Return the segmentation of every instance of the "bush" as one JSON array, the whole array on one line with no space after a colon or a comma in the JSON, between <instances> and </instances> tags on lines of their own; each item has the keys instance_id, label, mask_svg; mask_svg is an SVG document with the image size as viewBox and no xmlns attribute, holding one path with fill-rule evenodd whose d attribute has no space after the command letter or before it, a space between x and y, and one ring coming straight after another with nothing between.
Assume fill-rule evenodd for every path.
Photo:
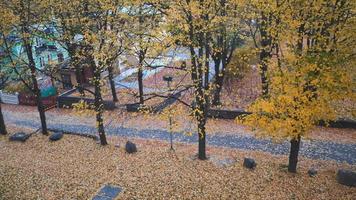
<instances>
[{"instance_id":1,"label":"bush","mask_svg":"<svg viewBox=\"0 0 356 200\"><path fill-rule=\"evenodd\" d=\"M251 65L257 65L258 61L257 53L255 49L249 46L245 46L245 47L240 48L235 51L227 68L226 78L229 79L240 79L251 69Z\"/></svg>"},{"instance_id":2,"label":"bush","mask_svg":"<svg viewBox=\"0 0 356 200\"><path fill-rule=\"evenodd\" d=\"M31 92L30 89L26 87L26 85L21 82L17 82L19 83L10 83L6 86L5 87L3 90L5 92L10 93L14 93L18 92L19 93L27 93Z\"/></svg>"}]
</instances>

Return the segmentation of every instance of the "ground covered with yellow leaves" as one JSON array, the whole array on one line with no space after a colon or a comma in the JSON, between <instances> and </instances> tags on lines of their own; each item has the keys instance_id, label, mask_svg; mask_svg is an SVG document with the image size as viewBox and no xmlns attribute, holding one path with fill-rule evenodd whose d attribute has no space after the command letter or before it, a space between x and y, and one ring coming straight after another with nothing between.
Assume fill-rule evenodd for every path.
<instances>
[{"instance_id":1,"label":"ground covered with yellow leaves","mask_svg":"<svg viewBox=\"0 0 356 200\"><path fill-rule=\"evenodd\" d=\"M65 135L62 140L55 142L50 142L47 135L34 134L26 143L9 142L7 136L0 136L0 199L91 199L104 184L112 184L120 186L124 189L117 199L344 199L356 199L356 189L338 184L335 173L338 168L356 169L354 166L327 161L311 160L301 157L297 175L286 173L287 156L277 156L266 153L234 150L223 148L208 148L209 161L201 161L194 159L197 145L177 144L175 152L169 151L169 144L163 142L153 141L133 140L138 146L138 152L134 154L127 154L124 150L125 140L121 138L109 138L110 145L102 147L94 140L78 136ZM242 167L243 157L253 157L257 162L257 168L251 171ZM312 167L319 169L317 177L308 177L307 170ZM230 165L221 165L219 160L229 159L237 162ZM114 146L119 143L120 147Z\"/></svg>"}]
</instances>

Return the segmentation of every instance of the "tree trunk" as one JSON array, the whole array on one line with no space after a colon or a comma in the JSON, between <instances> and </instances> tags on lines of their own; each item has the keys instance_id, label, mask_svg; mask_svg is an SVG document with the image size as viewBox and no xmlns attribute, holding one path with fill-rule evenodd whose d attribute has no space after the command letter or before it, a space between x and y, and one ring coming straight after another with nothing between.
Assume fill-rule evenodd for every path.
<instances>
[{"instance_id":1,"label":"tree trunk","mask_svg":"<svg viewBox=\"0 0 356 200\"><path fill-rule=\"evenodd\" d=\"M143 52L141 50L139 57L139 63L137 76L138 84L138 89L140 100L140 104L144 105L145 101L143 98L143 60L144 60L143 56Z\"/></svg>"},{"instance_id":2,"label":"tree trunk","mask_svg":"<svg viewBox=\"0 0 356 200\"><path fill-rule=\"evenodd\" d=\"M206 154L206 136L205 123L203 119L202 121L200 121L198 126L199 138L198 157L200 160L204 160L207 159Z\"/></svg>"},{"instance_id":3,"label":"tree trunk","mask_svg":"<svg viewBox=\"0 0 356 200\"><path fill-rule=\"evenodd\" d=\"M210 39L209 33L208 35L207 33L205 40L205 64L204 81L204 86L205 90L208 90L209 88L209 79L210 65L209 67L210 61L210 47L207 40Z\"/></svg>"},{"instance_id":4,"label":"tree trunk","mask_svg":"<svg viewBox=\"0 0 356 200\"><path fill-rule=\"evenodd\" d=\"M215 87L216 87L214 91L214 94L212 104L215 106L221 105L220 95L221 93L223 82L223 78L221 77L216 77L215 83Z\"/></svg>"},{"instance_id":5,"label":"tree trunk","mask_svg":"<svg viewBox=\"0 0 356 200\"><path fill-rule=\"evenodd\" d=\"M196 95L195 101L197 102L197 105L196 105L200 112L196 112L196 118L198 122L198 134L199 138L198 157L201 161L207 159L206 154L206 129L205 125L206 125L207 118L208 100L209 102L208 96L210 96L204 93L208 91L204 90L203 81L203 77L202 70L197 69L200 71L200 78L198 78L198 86L196 89L195 95Z\"/></svg>"},{"instance_id":6,"label":"tree trunk","mask_svg":"<svg viewBox=\"0 0 356 200\"><path fill-rule=\"evenodd\" d=\"M222 59L215 60L215 80L214 84L216 88L215 87L212 103L215 106L221 105L221 103L220 96L224 81L225 73L226 62L224 62L224 60L226 61L226 56L222 54L221 53ZM222 60L222 67L220 70L220 63Z\"/></svg>"},{"instance_id":7,"label":"tree trunk","mask_svg":"<svg viewBox=\"0 0 356 200\"><path fill-rule=\"evenodd\" d=\"M83 89L83 84L82 69L81 71L80 66L76 65L74 66L75 68L75 73L77 84L78 92L79 92L81 96L85 96L84 87Z\"/></svg>"},{"instance_id":8,"label":"tree trunk","mask_svg":"<svg viewBox=\"0 0 356 200\"><path fill-rule=\"evenodd\" d=\"M202 160L206 160L206 130L205 128L207 116L207 111L209 100L209 94L207 94L208 90L206 88L204 84L204 80L207 80L207 73L203 69L207 65L206 59L204 63L204 49L206 50L205 53L209 51L207 41L202 32L196 35L194 33L194 29L192 23L189 23L190 27L189 34L190 39L194 39L198 38L199 43L198 52L198 56L195 50L196 47L191 44L189 46L191 57L191 64L192 62L191 71L191 78L193 82L195 99L196 104L193 108L194 115L197 120L198 124L198 155L198 159ZM187 19L191 22L191 18Z\"/></svg>"},{"instance_id":9,"label":"tree trunk","mask_svg":"<svg viewBox=\"0 0 356 200\"><path fill-rule=\"evenodd\" d=\"M144 99L143 94L144 96L143 89L143 74L142 63L138 64L140 65L138 69L138 78L139 94L139 103L143 105L144 103Z\"/></svg>"},{"instance_id":10,"label":"tree trunk","mask_svg":"<svg viewBox=\"0 0 356 200\"><path fill-rule=\"evenodd\" d=\"M267 74L268 66L267 62L271 56L270 50L271 46L271 38L269 35L267 30L269 25L268 21L268 17L264 14L262 14L261 25L260 29L261 41L260 63L261 77L262 89L262 93L263 97L267 97L267 96L269 92L269 86Z\"/></svg>"},{"instance_id":11,"label":"tree trunk","mask_svg":"<svg viewBox=\"0 0 356 200\"><path fill-rule=\"evenodd\" d=\"M36 97L37 103L37 107L39 112L41 123L42 128L42 132L44 135L48 135L47 125L46 122L46 118L42 100L39 87L38 88L38 84L36 76L36 70L35 63L33 57L32 50L31 46L27 40L28 39L24 39L24 43L29 63L29 67L31 71L31 77L33 85L33 91ZM28 31L25 31L25 33L28 33Z\"/></svg>"},{"instance_id":12,"label":"tree trunk","mask_svg":"<svg viewBox=\"0 0 356 200\"><path fill-rule=\"evenodd\" d=\"M304 33L304 24L301 24L299 28L298 29L298 34L297 49L297 53L300 57L302 55L303 49Z\"/></svg>"},{"instance_id":13,"label":"tree trunk","mask_svg":"<svg viewBox=\"0 0 356 200\"><path fill-rule=\"evenodd\" d=\"M297 171L298 153L299 153L301 137L299 135L298 138L290 140L291 146L289 158L289 160L288 171L292 173L296 173Z\"/></svg>"},{"instance_id":14,"label":"tree trunk","mask_svg":"<svg viewBox=\"0 0 356 200\"><path fill-rule=\"evenodd\" d=\"M220 70L220 66L221 60L219 59L214 59L215 76L214 84L215 88L212 102L212 105L217 106L221 104L220 99L220 90L219 92L220 88L219 82L218 78L219 80Z\"/></svg>"},{"instance_id":15,"label":"tree trunk","mask_svg":"<svg viewBox=\"0 0 356 200\"><path fill-rule=\"evenodd\" d=\"M199 73L202 77L200 79L202 83L204 79L204 84L197 84L199 85L197 93L199 94L197 99L196 97L196 99L200 112L198 115L198 129L199 141L198 158L201 160L205 160L207 159L206 154L206 127L205 127L207 119L206 113L209 106L209 101L208 97L209 95L205 93L209 90L209 85L208 80L209 76L209 72L207 71L199 70L198 68ZM209 67L207 62L205 62L205 67Z\"/></svg>"},{"instance_id":16,"label":"tree trunk","mask_svg":"<svg viewBox=\"0 0 356 200\"><path fill-rule=\"evenodd\" d=\"M269 87L267 73L268 68L267 61L268 56L264 55L266 53L261 53L260 56L261 62L260 66L261 74L262 92L262 96L266 98L269 92Z\"/></svg>"},{"instance_id":17,"label":"tree trunk","mask_svg":"<svg viewBox=\"0 0 356 200\"><path fill-rule=\"evenodd\" d=\"M77 83L77 87L78 91L79 92L81 96L85 96L85 92L83 88L83 79L81 67L79 65L79 59L77 55L76 54L76 49L77 47L75 45L67 43L68 49L68 51L71 61L70 61L73 68L74 66L75 71L75 75Z\"/></svg>"},{"instance_id":18,"label":"tree trunk","mask_svg":"<svg viewBox=\"0 0 356 200\"><path fill-rule=\"evenodd\" d=\"M95 100L94 104L96 113L96 121L101 145L106 145L108 144L106 138L103 121L103 117L102 117L104 109L104 106L101 91L101 72L96 65L93 59L91 59L91 62L92 68L94 72L94 80L93 80L95 91Z\"/></svg>"},{"instance_id":19,"label":"tree trunk","mask_svg":"<svg viewBox=\"0 0 356 200\"><path fill-rule=\"evenodd\" d=\"M194 114L198 122L198 145L199 143L198 150L198 158L202 160L206 160L206 132L205 127L206 121L207 99L208 95L204 95L203 74L202 66L204 66L199 58L202 58L202 49L199 49L199 57L197 60L196 56L195 51L193 46L190 46L190 51L192 60L192 64L191 77L193 81L195 90L194 93L195 93L195 97L196 107L192 109L197 110Z\"/></svg>"},{"instance_id":20,"label":"tree trunk","mask_svg":"<svg viewBox=\"0 0 356 200\"><path fill-rule=\"evenodd\" d=\"M114 103L115 102L119 101L118 100L116 92L115 83L113 79L113 69L111 65L109 65L108 68L108 73L110 74L108 74L111 90Z\"/></svg>"},{"instance_id":21,"label":"tree trunk","mask_svg":"<svg viewBox=\"0 0 356 200\"><path fill-rule=\"evenodd\" d=\"M4 120L2 112L1 103L0 104L0 134L5 135L7 134L6 126Z\"/></svg>"}]
</instances>

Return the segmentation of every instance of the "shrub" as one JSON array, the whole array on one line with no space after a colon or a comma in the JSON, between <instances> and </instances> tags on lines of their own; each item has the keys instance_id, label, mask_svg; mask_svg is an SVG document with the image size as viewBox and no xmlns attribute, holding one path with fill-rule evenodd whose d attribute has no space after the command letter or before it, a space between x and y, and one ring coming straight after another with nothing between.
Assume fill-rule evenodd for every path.
<instances>
[{"instance_id":1,"label":"shrub","mask_svg":"<svg viewBox=\"0 0 356 200\"><path fill-rule=\"evenodd\" d=\"M10 83L6 86L5 87L3 90L4 92L11 93L17 93L15 92L22 93L27 93L31 92L29 88L27 88L25 84L21 82L17 82L19 83Z\"/></svg>"},{"instance_id":2,"label":"shrub","mask_svg":"<svg viewBox=\"0 0 356 200\"><path fill-rule=\"evenodd\" d=\"M257 53L255 49L249 46L245 46L245 47L240 48L235 51L227 68L226 78L229 79L240 79L251 69L251 65L255 65L259 62L258 61Z\"/></svg>"}]
</instances>

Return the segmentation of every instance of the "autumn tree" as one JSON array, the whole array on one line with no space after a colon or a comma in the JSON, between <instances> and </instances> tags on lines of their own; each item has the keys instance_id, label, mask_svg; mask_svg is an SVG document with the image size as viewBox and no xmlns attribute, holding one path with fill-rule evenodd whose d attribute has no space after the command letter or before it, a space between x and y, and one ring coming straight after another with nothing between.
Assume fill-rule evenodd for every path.
<instances>
[{"instance_id":1,"label":"autumn tree","mask_svg":"<svg viewBox=\"0 0 356 200\"><path fill-rule=\"evenodd\" d=\"M6 125L5 124L1 106L2 101L1 103L0 101L0 134L4 135L8 134L7 133ZM4 78L2 77L6 76L6 74L2 72L0 72L0 78ZM3 17L4 15L3 10L0 10L0 13ZM0 70L2 71L3 70L3 66L2 64ZM2 50L0 47L0 53L1 55L2 54ZM0 55L0 61L1 60L4 58ZM0 86L1 85L2 85L6 82L1 82ZM0 28L2 30L3 30L1 26ZM0 44L1 46L1 41ZM3 63L0 63L1 64Z\"/></svg>"},{"instance_id":2,"label":"autumn tree","mask_svg":"<svg viewBox=\"0 0 356 200\"><path fill-rule=\"evenodd\" d=\"M313 1L301 1L286 2L283 15L280 15L280 22L283 28L278 39L278 57L269 61L270 87L269 98L261 98L249 108L254 113L247 117L245 123L252 127L257 129L259 133L279 139L288 138L291 144L289 159L288 171L295 173L297 168L298 154L302 137L306 137L309 131L321 121L335 120L338 115L335 105L341 100L350 97L354 99L355 95L352 90L356 87L353 78L355 67L355 55L349 47L355 45L354 33L351 27L355 27L355 17L351 14L356 5L348 1L327 1L323 0Z\"/></svg>"},{"instance_id":3,"label":"autumn tree","mask_svg":"<svg viewBox=\"0 0 356 200\"><path fill-rule=\"evenodd\" d=\"M135 0L130 2L127 6L127 11L126 11L129 16L129 22L131 25L128 30L126 35L127 47L126 52L127 54L135 57L138 62L137 70L138 90L139 103L143 105L145 100L144 97L144 84L143 86L144 71L146 67L152 65L151 61L157 59L163 52L168 45L166 42L165 37L164 30L161 24L163 20L163 15L160 10L150 4L149 1L139 0Z\"/></svg>"},{"instance_id":4,"label":"autumn tree","mask_svg":"<svg viewBox=\"0 0 356 200\"><path fill-rule=\"evenodd\" d=\"M245 24L248 31L248 35L252 38L254 45L258 52L259 56L259 66L261 78L262 92L262 96L267 97L269 93L269 83L268 68L269 60L274 56L278 55L278 38L280 34L281 24L280 22L282 13L285 11L285 5L288 1L274 0L254 0L252 1L238 1L239 7L240 18Z\"/></svg>"},{"instance_id":5,"label":"autumn tree","mask_svg":"<svg viewBox=\"0 0 356 200\"><path fill-rule=\"evenodd\" d=\"M82 40L78 43L81 47L77 55L82 59L85 60L86 65L92 69L94 73L94 75L91 81L94 87L94 107L96 118L96 123L100 139L102 145L106 145L107 143L104 126L104 121L103 117L104 107L102 94L102 90L104 85L104 81L101 74L106 70L109 65L112 65L113 58L122 46L121 40L119 36L119 31L123 25L122 16L123 2L118 0L116 1L102 1L92 0L90 1L86 1L77 7L77 12L80 12L80 18L75 22L81 24L82 28Z\"/></svg>"},{"instance_id":6,"label":"autumn tree","mask_svg":"<svg viewBox=\"0 0 356 200\"><path fill-rule=\"evenodd\" d=\"M236 49L242 42L243 29L241 23L240 16L238 16L238 5L232 1L224 0L220 0L217 4L218 8L216 10L216 17L219 22L217 28L212 32L210 40L212 41L212 45L211 56L214 62L215 75L214 82L214 88L215 86L214 94L212 100L212 105L221 105L220 95L223 85L226 72L226 69L229 64Z\"/></svg>"},{"instance_id":7,"label":"autumn tree","mask_svg":"<svg viewBox=\"0 0 356 200\"><path fill-rule=\"evenodd\" d=\"M1 101L0 104L0 134L5 135L7 134L6 124L5 123L3 115L1 105ZM0 76L6 76L6 74L1 73Z\"/></svg>"},{"instance_id":8,"label":"autumn tree","mask_svg":"<svg viewBox=\"0 0 356 200\"><path fill-rule=\"evenodd\" d=\"M10 77L11 69L9 70L1 61L7 58L2 55L5 55L1 47L0 49L0 88L2 89L8 84ZM5 120L4 122L4 117L2 111L2 104L1 106L2 101L0 101L0 135L5 135L8 133L6 127ZM2 16L6 15L6 13L1 13L4 11L0 10L0 14L2 14ZM0 39L0 48L2 45L2 43ZM3 30L1 26L3 25L0 25L0 30Z\"/></svg>"},{"instance_id":9,"label":"autumn tree","mask_svg":"<svg viewBox=\"0 0 356 200\"><path fill-rule=\"evenodd\" d=\"M2 89L5 84L6 84L6 79L7 81L9 77L8 70L5 68L11 68L11 64L9 67L7 64L8 62L6 50L6 45L4 44L5 38L6 40L5 36L9 35L11 31L11 24L13 24L16 19L11 11L11 10L3 8L0 8L0 15L2 16L2 20L0 22L0 37L1 35L0 42L0 76L1 80L2 80L0 84ZM1 101L0 103L0 134L5 135L7 134L6 124L5 124L1 106Z\"/></svg>"},{"instance_id":10,"label":"autumn tree","mask_svg":"<svg viewBox=\"0 0 356 200\"><path fill-rule=\"evenodd\" d=\"M50 38L51 39L58 42L68 53L70 60L70 67L74 68L75 71L76 83L77 88L80 94L84 96L85 94L83 83L84 83L82 61L78 55L80 48L79 42L81 34L83 30L83 24L77 22L81 19L80 12L77 10L80 5L84 3L84 1L64 1L60 0L51 2L50 8L54 17L49 19L48 24L52 24L56 29L59 33L56 37Z\"/></svg>"},{"instance_id":11,"label":"autumn tree","mask_svg":"<svg viewBox=\"0 0 356 200\"><path fill-rule=\"evenodd\" d=\"M110 31L112 38L109 40L107 40L107 44L110 50L112 51L108 51L107 54L106 65L108 73L108 78L113 99L114 103L118 101L118 98L116 92L116 86L114 80L114 69L116 62L120 55L124 53L127 49L130 42L127 42L127 34L129 31L129 20L130 18L127 12L126 13L127 4L118 7L115 11L110 13L109 18L107 21L106 31Z\"/></svg>"},{"instance_id":12,"label":"autumn tree","mask_svg":"<svg viewBox=\"0 0 356 200\"><path fill-rule=\"evenodd\" d=\"M9 79L9 73L10 71L5 68L7 68L4 62L2 62L6 59L6 55L2 47L3 46L2 41L1 39L0 41L0 82L0 88L3 89L7 83ZM5 135L7 134L6 124L5 123L2 111L2 104L1 106L2 101L0 101L0 134ZM7 15L6 11L2 10L0 10L0 15L2 15L5 19L7 16ZM0 35L3 35L1 30L4 30L3 26L7 26L0 23Z\"/></svg>"},{"instance_id":13,"label":"autumn tree","mask_svg":"<svg viewBox=\"0 0 356 200\"><path fill-rule=\"evenodd\" d=\"M11 1L1 2L1 9L5 10L6 13L12 16L11 20L2 22L7 23L6 30L1 30L2 34L3 44L5 48L6 54L18 76L33 93L36 97L37 108L39 112L42 129L42 134L48 134L45 113L37 80L38 71L35 64L33 53L32 42L33 42L32 38L36 31L39 25L45 17L46 9L46 2L39 0L13 0ZM24 49L25 56L14 54L7 39L9 35L12 35L19 38ZM21 77L26 76L26 75L19 73L18 67L26 69L21 72L24 73L30 73L30 82Z\"/></svg>"},{"instance_id":14,"label":"autumn tree","mask_svg":"<svg viewBox=\"0 0 356 200\"><path fill-rule=\"evenodd\" d=\"M202 160L206 159L206 127L207 115L210 99L211 87L209 83L209 68L212 43L211 39L212 33L218 27L219 21L215 8L220 7L220 1L209 0L203 1L190 1L173 1L167 6L166 11L167 14L166 19L168 23L168 29L173 39L177 41L178 44L188 49L190 53L190 63L187 67L191 77L194 96L193 114L197 121L199 141L198 158Z\"/></svg>"}]
</instances>

